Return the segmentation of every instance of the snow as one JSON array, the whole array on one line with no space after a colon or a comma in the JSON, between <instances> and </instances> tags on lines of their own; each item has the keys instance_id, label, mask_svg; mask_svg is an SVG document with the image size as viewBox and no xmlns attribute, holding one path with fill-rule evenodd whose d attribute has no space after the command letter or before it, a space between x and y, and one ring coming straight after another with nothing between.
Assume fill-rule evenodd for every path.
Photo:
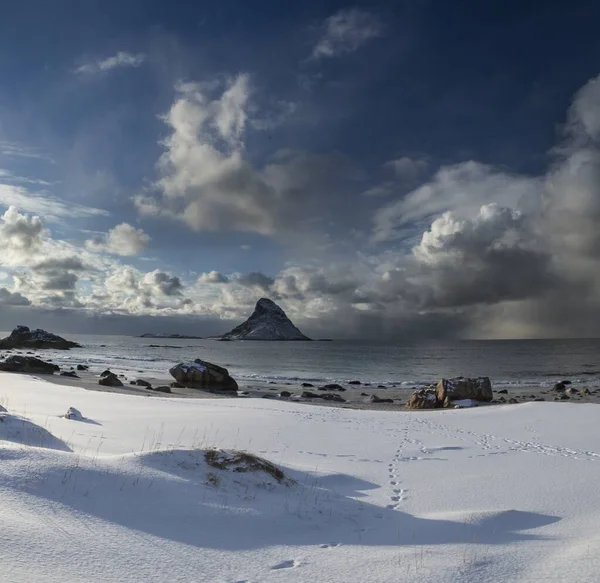
<instances>
[{"instance_id":1,"label":"snow","mask_svg":"<svg viewBox=\"0 0 600 583\"><path fill-rule=\"evenodd\" d=\"M535 403L456 410L405 412L363 411L257 399L199 399L151 398L83 390L18 375L0 375L0 402L9 412L0 414L0 467L2 579L7 581L94 582L182 581L209 582L468 582L597 581L600 565L598 524L600 508L597 486L600 475L600 433L597 404ZM280 467L287 478L281 482L267 473L222 470L206 464L206 451L212 448L249 451ZM81 420L68 420L63 415L72 406L86 414Z\"/></svg>"},{"instance_id":2,"label":"snow","mask_svg":"<svg viewBox=\"0 0 600 583\"><path fill-rule=\"evenodd\" d=\"M452 401L452 405L453 405L457 408L465 408L476 407L480 405L481 404L480 402L473 399L460 399Z\"/></svg>"}]
</instances>

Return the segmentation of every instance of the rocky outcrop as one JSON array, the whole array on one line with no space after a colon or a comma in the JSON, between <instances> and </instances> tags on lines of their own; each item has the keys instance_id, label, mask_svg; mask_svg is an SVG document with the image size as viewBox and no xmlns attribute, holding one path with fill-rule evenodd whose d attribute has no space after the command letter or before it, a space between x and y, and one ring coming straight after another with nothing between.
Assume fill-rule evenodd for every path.
<instances>
[{"instance_id":1,"label":"rocky outcrop","mask_svg":"<svg viewBox=\"0 0 600 583\"><path fill-rule=\"evenodd\" d=\"M11 372L16 372L32 374L52 374L60 369L57 365L43 361L35 357L15 355L11 355L4 361L0 363L0 371Z\"/></svg>"},{"instance_id":2,"label":"rocky outcrop","mask_svg":"<svg viewBox=\"0 0 600 583\"><path fill-rule=\"evenodd\" d=\"M121 387L124 385L119 378L113 372L109 372L105 375L104 372L99 380L99 385L111 387Z\"/></svg>"},{"instance_id":3,"label":"rocky outcrop","mask_svg":"<svg viewBox=\"0 0 600 583\"><path fill-rule=\"evenodd\" d=\"M414 391L407 402L406 407L413 409L431 409L445 407L454 407L454 403L459 401L470 400L480 402L491 402L493 398L492 386L489 377L468 378L462 377L447 379L441 379L437 385L432 385Z\"/></svg>"},{"instance_id":4,"label":"rocky outcrop","mask_svg":"<svg viewBox=\"0 0 600 583\"><path fill-rule=\"evenodd\" d=\"M448 379L441 379L436 388L436 397L437 401L443 404L447 398L451 401L467 399L471 399L477 401L490 402L493 398L492 386L489 377L480 377L472 379L460 377Z\"/></svg>"},{"instance_id":5,"label":"rocky outcrop","mask_svg":"<svg viewBox=\"0 0 600 583\"><path fill-rule=\"evenodd\" d=\"M254 311L248 319L228 333L223 335L220 339L229 340L251 340L274 341L278 340L291 341L307 341L311 339L302 334L290 320L282 309L270 299L262 298L257 303Z\"/></svg>"},{"instance_id":6,"label":"rocky outcrop","mask_svg":"<svg viewBox=\"0 0 600 583\"><path fill-rule=\"evenodd\" d=\"M198 359L192 362L182 363L178 364L170 369L170 373L180 385L190 388L209 390L232 391L237 391L238 387L237 383L229 374L228 370L224 368L209 362Z\"/></svg>"},{"instance_id":7,"label":"rocky outcrop","mask_svg":"<svg viewBox=\"0 0 600 583\"><path fill-rule=\"evenodd\" d=\"M26 326L17 326L8 337L0 340L0 349L9 349L18 348L25 349L29 348L42 349L52 349L65 350L80 347L77 343L69 341L61 337L41 329L31 330Z\"/></svg>"}]
</instances>

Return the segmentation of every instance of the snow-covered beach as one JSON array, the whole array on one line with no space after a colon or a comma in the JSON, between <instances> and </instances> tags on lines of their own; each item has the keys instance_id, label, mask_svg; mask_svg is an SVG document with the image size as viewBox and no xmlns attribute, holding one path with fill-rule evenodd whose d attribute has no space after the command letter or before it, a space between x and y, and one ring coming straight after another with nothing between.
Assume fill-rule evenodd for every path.
<instances>
[{"instance_id":1,"label":"snow-covered beach","mask_svg":"<svg viewBox=\"0 0 600 583\"><path fill-rule=\"evenodd\" d=\"M303 581L461 581L596 581L600 566L597 549L600 504L596 492L600 469L600 431L595 404L536 403L433 412L360 411L262 399L184 399L171 396L148 398L67 387L31 377L4 373L0 376L2 405L8 410L1 421L3 577L11 581L195 581L218 582ZM207 467L205 454L208 449L243 450L268 460L284 472L285 483L264 472L243 472ZM83 422L63 418L69 406L78 408L84 416Z\"/></svg>"}]
</instances>

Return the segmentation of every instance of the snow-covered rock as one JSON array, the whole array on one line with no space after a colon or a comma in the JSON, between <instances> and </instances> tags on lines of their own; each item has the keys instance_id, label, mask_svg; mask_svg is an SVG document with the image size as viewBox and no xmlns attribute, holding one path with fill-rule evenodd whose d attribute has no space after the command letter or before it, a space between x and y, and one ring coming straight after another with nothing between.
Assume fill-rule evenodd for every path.
<instances>
[{"instance_id":1,"label":"snow-covered rock","mask_svg":"<svg viewBox=\"0 0 600 583\"><path fill-rule=\"evenodd\" d=\"M261 298L257 303L253 313L247 320L222 337L225 340L253 340L272 341L276 340L297 341L306 341L311 339L302 334L299 329L295 326L280 307L271 300L266 298Z\"/></svg>"},{"instance_id":2,"label":"snow-covered rock","mask_svg":"<svg viewBox=\"0 0 600 583\"><path fill-rule=\"evenodd\" d=\"M79 410L73 407L69 407L69 408L65 416L66 419L75 420L79 421L83 420L83 416Z\"/></svg>"},{"instance_id":3,"label":"snow-covered rock","mask_svg":"<svg viewBox=\"0 0 600 583\"><path fill-rule=\"evenodd\" d=\"M31 330L26 326L17 326L8 337L0 340L0 349L29 348L45 349L48 348L53 349L66 350L72 348L81 347L77 343L69 341L57 335L53 334L41 329Z\"/></svg>"},{"instance_id":4,"label":"snow-covered rock","mask_svg":"<svg viewBox=\"0 0 600 583\"><path fill-rule=\"evenodd\" d=\"M237 391L238 387L237 383L229 374L228 370L224 368L209 362L198 359L192 362L180 363L171 368L169 372L175 379L179 383L185 387L201 389L232 391Z\"/></svg>"}]
</instances>

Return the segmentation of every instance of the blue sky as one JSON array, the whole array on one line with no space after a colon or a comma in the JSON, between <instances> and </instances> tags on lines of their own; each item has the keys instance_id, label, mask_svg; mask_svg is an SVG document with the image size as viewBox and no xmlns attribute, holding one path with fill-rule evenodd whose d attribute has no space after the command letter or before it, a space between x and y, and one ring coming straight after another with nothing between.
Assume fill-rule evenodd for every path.
<instances>
[{"instance_id":1,"label":"blue sky","mask_svg":"<svg viewBox=\"0 0 600 583\"><path fill-rule=\"evenodd\" d=\"M0 24L0 208L4 214L0 237L8 252L1 265L0 298L5 307L5 327L27 319L43 322L60 314L64 328L80 331L101 320L103 331L184 326L213 333L242 318L262 294L277 300L306 330L344 337L400 334L490 336L591 335L596 321L596 282L583 275L596 265L596 245L590 222L596 214L597 92L600 5L596 2L354 2L180 2L134 1L24 2L6 4ZM577 300L565 305L563 289L577 290ZM63 263L47 267L44 257L59 258Z\"/></svg>"}]
</instances>

